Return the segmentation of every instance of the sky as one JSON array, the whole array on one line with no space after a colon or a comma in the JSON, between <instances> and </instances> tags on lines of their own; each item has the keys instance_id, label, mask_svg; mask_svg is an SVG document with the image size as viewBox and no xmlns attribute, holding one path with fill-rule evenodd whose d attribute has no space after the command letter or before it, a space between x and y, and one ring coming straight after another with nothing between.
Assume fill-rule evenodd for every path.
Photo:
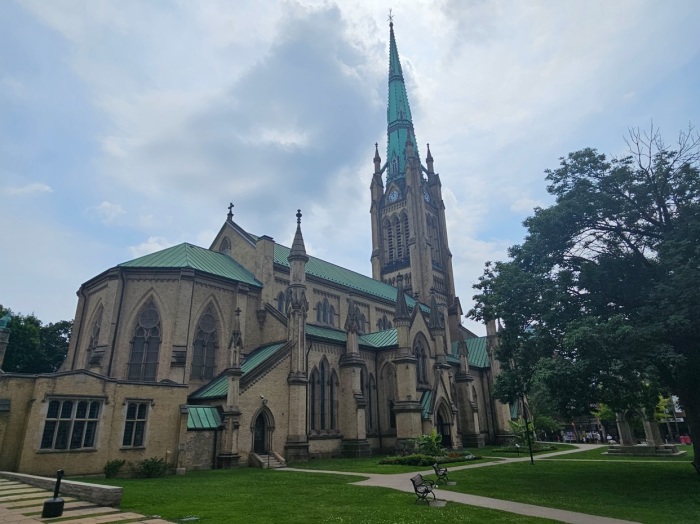
<instances>
[{"instance_id":1,"label":"sky","mask_svg":"<svg viewBox=\"0 0 700 524\"><path fill-rule=\"evenodd\" d=\"M697 35L700 5L696 0L537 1L445 0L436 1L186 0L2 0L0 8L0 304L48 322L74 318L80 284L121 262L183 242L209 247L233 202L234 221L248 231L291 246L298 207L303 211L302 229L309 254L371 276L370 186L375 142L385 158L389 29L387 18L390 7L421 158L428 142L441 178L457 292L465 312L472 307L473 286L487 261L506 260L508 247L524 240L522 222L537 207L550 205L543 172L569 153L589 146L610 155L624 155L629 129L658 127L669 144L690 124L700 124L700 39ZM464 325L481 336L486 329L465 318Z\"/></svg>"}]
</instances>

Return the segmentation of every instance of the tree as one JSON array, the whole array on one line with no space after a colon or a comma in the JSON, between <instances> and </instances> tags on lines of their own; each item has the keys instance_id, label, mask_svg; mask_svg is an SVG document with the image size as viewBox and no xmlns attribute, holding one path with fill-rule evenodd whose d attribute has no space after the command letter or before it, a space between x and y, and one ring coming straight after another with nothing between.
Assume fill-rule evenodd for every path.
<instances>
[{"instance_id":1,"label":"tree","mask_svg":"<svg viewBox=\"0 0 700 524\"><path fill-rule=\"evenodd\" d=\"M28 373L49 373L57 371L67 354L72 325L72 321L61 321L44 325L37 317L32 314L27 315L15 314L10 309L0 311L0 315L9 314L11 319L8 325L10 336L2 368L5 372Z\"/></svg>"},{"instance_id":2,"label":"tree","mask_svg":"<svg viewBox=\"0 0 700 524\"><path fill-rule=\"evenodd\" d=\"M510 247L508 261L488 264L476 288L479 292L471 318L486 320L500 317L503 322L497 356L504 366L496 390L503 399L528 393L534 377L539 375L557 400L559 411L566 416L589 413L593 404L603 402L615 410L642 406L653 412L661 390L677 393L685 410L694 440L696 468L700 474L700 298L700 159L700 138L690 125L688 132L681 132L676 147L668 148L653 125L649 133L631 130L627 142L629 155L609 160L590 147L567 155L557 169L544 171L556 203L545 209L540 208L524 222L528 232L523 244Z\"/></svg>"}]
</instances>

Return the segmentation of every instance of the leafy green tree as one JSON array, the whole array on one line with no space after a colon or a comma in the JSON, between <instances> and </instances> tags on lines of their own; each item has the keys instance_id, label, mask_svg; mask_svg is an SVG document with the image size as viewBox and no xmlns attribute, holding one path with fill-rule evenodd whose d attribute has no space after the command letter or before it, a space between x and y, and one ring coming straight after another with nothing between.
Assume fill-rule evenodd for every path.
<instances>
[{"instance_id":1,"label":"leafy green tree","mask_svg":"<svg viewBox=\"0 0 700 524\"><path fill-rule=\"evenodd\" d=\"M9 309L5 309L0 312L0 316L8 314L12 317L7 327L10 329L10 336L2 368L6 372L28 373L35 374L56 372L61 365L67 353L72 326L72 321L61 321L44 325L37 317L32 314L27 315L15 314Z\"/></svg>"},{"instance_id":2,"label":"leafy green tree","mask_svg":"<svg viewBox=\"0 0 700 524\"><path fill-rule=\"evenodd\" d=\"M499 317L503 321L497 357L504 368L495 390L503 400L529 394L535 376L541 378L557 401L559 411L566 417L589 413L593 404L603 402L615 410L642 406L653 412L660 392L668 389L679 396L693 434L696 456L694 466L700 471L700 318L700 167L700 138L691 127L680 134L677 146L669 149L652 125L650 133L630 130L627 156L609 159L591 148L568 154L556 170L547 170L548 191L556 198L553 206L538 210L524 222L528 232L524 243L510 248L508 261L488 264L476 288L479 292L471 318L487 320Z\"/></svg>"}]
</instances>

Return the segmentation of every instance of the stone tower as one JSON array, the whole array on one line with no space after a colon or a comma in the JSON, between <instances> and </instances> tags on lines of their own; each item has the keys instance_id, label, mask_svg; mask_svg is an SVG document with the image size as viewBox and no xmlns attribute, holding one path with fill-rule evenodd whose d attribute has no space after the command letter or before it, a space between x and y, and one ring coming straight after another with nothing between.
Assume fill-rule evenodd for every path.
<instances>
[{"instance_id":1,"label":"stone tower","mask_svg":"<svg viewBox=\"0 0 700 524\"><path fill-rule=\"evenodd\" d=\"M301 211L297 210L297 228L291 249L287 258L290 265L290 283L286 291L285 306L287 317L287 342L291 347L290 371L288 376L289 394L289 423L287 441L285 447L285 453L288 460L293 461L306 461L308 457L308 447L306 413L307 415L307 374L305 354L306 350L306 320L309 306L306 295L306 264L309 259L306 253L301 228Z\"/></svg>"},{"instance_id":2,"label":"stone tower","mask_svg":"<svg viewBox=\"0 0 700 524\"><path fill-rule=\"evenodd\" d=\"M397 286L397 274L402 274L405 291L424 302L430 301L431 291L436 294L438 302L447 306L450 333L456 337L462 309L455 294L451 255L448 245L444 206L439 175L434 170L429 144L424 166L419 156L405 84L396 43L392 22L390 26L390 39L387 123L387 158L383 164L375 144L374 171L371 186L371 213L373 249L371 257L373 278Z\"/></svg>"}]
</instances>

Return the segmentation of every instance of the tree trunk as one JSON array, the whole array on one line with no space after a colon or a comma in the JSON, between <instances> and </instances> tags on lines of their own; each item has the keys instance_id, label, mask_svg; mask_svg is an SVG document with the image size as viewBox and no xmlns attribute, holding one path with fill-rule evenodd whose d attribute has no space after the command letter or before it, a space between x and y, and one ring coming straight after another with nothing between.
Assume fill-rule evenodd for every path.
<instances>
[{"instance_id":1,"label":"tree trunk","mask_svg":"<svg viewBox=\"0 0 700 524\"><path fill-rule=\"evenodd\" d=\"M684 409L687 423L691 436L694 454L694 459L692 463L697 473L700 474L700 392L695 390L689 391L683 390L678 392L680 401Z\"/></svg>"}]
</instances>

